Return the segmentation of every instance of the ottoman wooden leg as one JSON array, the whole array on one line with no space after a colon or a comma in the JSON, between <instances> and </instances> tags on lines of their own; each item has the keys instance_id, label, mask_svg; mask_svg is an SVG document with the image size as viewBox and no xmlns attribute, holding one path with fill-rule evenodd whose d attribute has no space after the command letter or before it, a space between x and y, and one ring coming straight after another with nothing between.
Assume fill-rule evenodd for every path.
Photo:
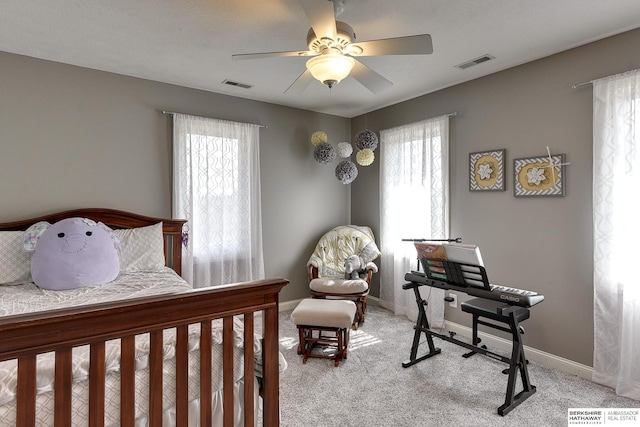
<instances>
[{"instance_id":1,"label":"ottoman wooden leg","mask_svg":"<svg viewBox=\"0 0 640 427\"><path fill-rule=\"evenodd\" d=\"M299 343L297 349L297 354L300 355L303 353L304 343L305 342L304 337L304 328L303 328L299 326L298 328L299 336Z\"/></svg>"},{"instance_id":2,"label":"ottoman wooden leg","mask_svg":"<svg viewBox=\"0 0 640 427\"><path fill-rule=\"evenodd\" d=\"M342 329L341 331L340 329L336 331L336 335L338 339L337 346L337 351L335 355L334 366L336 367L338 366L340 361L343 357L344 345Z\"/></svg>"},{"instance_id":3,"label":"ottoman wooden leg","mask_svg":"<svg viewBox=\"0 0 640 427\"><path fill-rule=\"evenodd\" d=\"M344 334L344 338L343 342L344 342L342 351L343 351L342 359L347 359L347 354L349 342L349 329L345 329L341 332Z\"/></svg>"}]
</instances>

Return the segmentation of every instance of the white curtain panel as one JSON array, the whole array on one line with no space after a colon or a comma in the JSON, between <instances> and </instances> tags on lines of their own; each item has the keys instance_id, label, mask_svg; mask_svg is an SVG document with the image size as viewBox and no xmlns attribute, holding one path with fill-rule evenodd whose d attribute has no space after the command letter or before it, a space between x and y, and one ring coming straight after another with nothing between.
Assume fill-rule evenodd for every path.
<instances>
[{"instance_id":1,"label":"white curtain panel","mask_svg":"<svg viewBox=\"0 0 640 427\"><path fill-rule=\"evenodd\" d=\"M640 275L637 268L640 234L640 70L593 81L593 191L594 257L594 348L593 381L615 388L617 394L640 401L640 282Z\"/></svg>"},{"instance_id":2,"label":"white curtain panel","mask_svg":"<svg viewBox=\"0 0 640 427\"><path fill-rule=\"evenodd\" d=\"M417 253L413 244L401 239L447 238L449 227L449 173L448 169L449 135L449 116L440 117L381 131L380 212L381 216L380 235L381 246L380 293L381 304L398 315L404 315L413 320L417 319L418 310L414 292L402 289L405 273L417 269ZM444 321L444 291L436 288L422 287L421 296L428 301L427 316L431 326L440 327Z\"/></svg>"},{"instance_id":3,"label":"white curtain panel","mask_svg":"<svg viewBox=\"0 0 640 427\"><path fill-rule=\"evenodd\" d=\"M174 114L173 167L173 217L188 219L189 237L188 245L183 256L183 277L196 288L264 278L264 270L262 238L259 154L259 126L255 125L179 114Z\"/></svg>"}]
</instances>

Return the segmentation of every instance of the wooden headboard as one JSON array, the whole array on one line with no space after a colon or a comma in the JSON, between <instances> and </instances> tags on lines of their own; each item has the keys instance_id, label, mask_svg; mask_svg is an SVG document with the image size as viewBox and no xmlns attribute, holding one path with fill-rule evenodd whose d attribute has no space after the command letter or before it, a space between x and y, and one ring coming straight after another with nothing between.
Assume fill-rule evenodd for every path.
<instances>
[{"instance_id":1,"label":"wooden headboard","mask_svg":"<svg viewBox=\"0 0 640 427\"><path fill-rule=\"evenodd\" d=\"M167 266L173 269L177 274L181 276L182 242L182 230L186 220L159 218L146 216L119 210L100 208L84 208L55 213L35 218L6 223L0 223L0 231L24 231L33 224L40 221L46 221L52 224L65 218L76 217L88 218L104 224L113 229L124 229L148 226L162 222L163 226L165 261Z\"/></svg>"}]
</instances>

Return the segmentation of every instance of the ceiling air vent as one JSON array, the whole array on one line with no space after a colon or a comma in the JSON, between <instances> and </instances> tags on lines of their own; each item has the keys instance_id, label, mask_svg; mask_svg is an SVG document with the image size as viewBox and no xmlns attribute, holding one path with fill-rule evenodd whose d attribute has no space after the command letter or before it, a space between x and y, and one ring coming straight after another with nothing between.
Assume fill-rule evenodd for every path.
<instances>
[{"instance_id":1,"label":"ceiling air vent","mask_svg":"<svg viewBox=\"0 0 640 427\"><path fill-rule=\"evenodd\" d=\"M253 86L248 84L242 83L237 82L226 79L221 83L228 85L237 87L241 88L246 89L252 88Z\"/></svg>"},{"instance_id":2,"label":"ceiling air vent","mask_svg":"<svg viewBox=\"0 0 640 427\"><path fill-rule=\"evenodd\" d=\"M495 59L496 58L488 54L486 54L482 56L472 60L454 66L460 69L466 69L473 66L480 64L487 61Z\"/></svg>"}]
</instances>

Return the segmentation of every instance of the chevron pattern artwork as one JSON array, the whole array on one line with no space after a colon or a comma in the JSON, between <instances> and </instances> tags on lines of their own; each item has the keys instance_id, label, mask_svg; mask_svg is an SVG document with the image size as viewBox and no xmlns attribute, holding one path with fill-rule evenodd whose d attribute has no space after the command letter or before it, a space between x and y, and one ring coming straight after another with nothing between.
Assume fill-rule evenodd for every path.
<instances>
[{"instance_id":1,"label":"chevron pattern artwork","mask_svg":"<svg viewBox=\"0 0 640 427\"><path fill-rule=\"evenodd\" d=\"M529 197L548 196L563 197L565 194L565 187L564 183L565 179L565 154L551 155L551 162L547 156L514 159L513 163L514 169L514 197Z\"/></svg>"},{"instance_id":2,"label":"chevron pattern artwork","mask_svg":"<svg viewBox=\"0 0 640 427\"><path fill-rule=\"evenodd\" d=\"M505 148L498 150L469 153L469 191L505 191L504 167L505 161Z\"/></svg>"}]
</instances>

